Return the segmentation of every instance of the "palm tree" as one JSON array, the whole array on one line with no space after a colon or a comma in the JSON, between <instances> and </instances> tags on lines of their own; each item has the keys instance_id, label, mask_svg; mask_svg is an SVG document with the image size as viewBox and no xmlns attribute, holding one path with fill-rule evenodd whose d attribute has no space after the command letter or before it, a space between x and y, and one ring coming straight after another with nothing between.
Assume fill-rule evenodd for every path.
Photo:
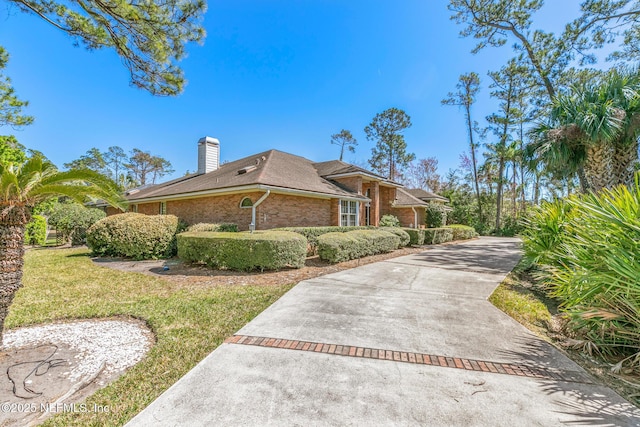
<instances>
[{"instance_id":1,"label":"palm tree","mask_svg":"<svg viewBox=\"0 0 640 427\"><path fill-rule=\"evenodd\" d=\"M638 160L638 137L640 133L640 77L637 70L612 70L598 83L586 83L579 87L573 87L570 92L558 95L554 100L550 118L550 128L542 132L541 148L546 146L547 156L560 158L569 156L579 160L579 164L573 164L580 178L583 191L593 190L597 192L604 188L611 188L619 184L631 185L633 178L634 163Z\"/></svg>"},{"instance_id":2,"label":"palm tree","mask_svg":"<svg viewBox=\"0 0 640 427\"><path fill-rule=\"evenodd\" d=\"M123 203L118 193L117 186L111 180L96 172L88 170L73 170L61 172L50 162L40 155L36 154L26 159L25 163L17 164L0 162L0 346L2 342L2 333L4 322L15 293L21 286L24 258L24 239L25 227L31 217L35 205L54 197L65 196L77 201L84 202L89 197L98 197L115 206L122 207Z\"/></svg>"}]
</instances>

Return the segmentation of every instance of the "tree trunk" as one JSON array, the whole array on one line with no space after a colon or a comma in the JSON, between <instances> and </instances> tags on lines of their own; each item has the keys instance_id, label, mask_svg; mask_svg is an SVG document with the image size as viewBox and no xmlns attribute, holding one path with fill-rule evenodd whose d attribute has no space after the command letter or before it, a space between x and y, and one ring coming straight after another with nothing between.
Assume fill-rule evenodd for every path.
<instances>
[{"instance_id":1,"label":"tree trunk","mask_svg":"<svg viewBox=\"0 0 640 427\"><path fill-rule=\"evenodd\" d=\"M484 222L481 202L480 198L480 194L478 178L476 156L475 151L475 147L473 139L473 126L471 118L470 104L466 104L466 114L468 131L470 144L470 148L472 160L473 172L476 195L478 206L479 223L483 223Z\"/></svg>"},{"instance_id":2,"label":"tree trunk","mask_svg":"<svg viewBox=\"0 0 640 427\"><path fill-rule=\"evenodd\" d=\"M512 197L513 207L512 205L513 217L516 218L517 216L517 164L514 160L513 162L513 166L512 187Z\"/></svg>"},{"instance_id":3,"label":"tree trunk","mask_svg":"<svg viewBox=\"0 0 640 427\"><path fill-rule=\"evenodd\" d=\"M586 159L584 169L585 176L590 190L596 193L600 192L603 188L610 188L614 185L613 160L614 149L612 145L607 143L600 143L591 145L587 147Z\"/></svg>"},{"instance_id":4,"label":"tree trunk","mask_svg":"<svg viewBox=\"0 0 640 427\"><path fill-rule=\"evenodd\" d=\"M638 161L638 140L635 138L627 144L621 144L619 143L615 145L613 156L613 172L615 181L613 185L618 185L622 184L629 187L633 185L634 182L635 166Z\"/></svg>"},{"instance_id":5,"label":"tree trunk","mask_svg":"<svg viewBox=\"0 0 640 427\"><path fill-rule=\"evenodd\" d=\"M0 348L2 345L2 334L6 317L16 291L21 287L24 259L24 239L25 227L30 217L28 209L24 206L8 205L0 203Z\"/></svg>"},{"instance_id":6,"label":"tree trunk","mask_svg":"<svg viewBox=\"0 0 640 427\"><path fill-rule=\"evenodd\" d=\"M500 157L499 162L498 178L497 189L496 196L497 194L496 203L496 218L495 227L496 233L499 233L501 226L502 201L503 197L503 183L504 165L505 163L504 158Z\"/></svg>"}]
</instances>

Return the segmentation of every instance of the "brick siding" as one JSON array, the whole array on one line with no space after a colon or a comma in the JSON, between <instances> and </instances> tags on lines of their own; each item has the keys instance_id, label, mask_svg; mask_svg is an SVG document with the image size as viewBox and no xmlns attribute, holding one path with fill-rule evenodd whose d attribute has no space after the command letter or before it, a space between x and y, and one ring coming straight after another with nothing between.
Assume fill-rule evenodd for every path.
<instances>
[{"instance_id":1,"label":"brick siding","mask_svg":"<svg viewBox=\"0 0 640 427\"><path fill-rule=\"evenodd\" d=\"M413 210L408 207L406 208L392 208L390 212L391 214L396 216L399 220L402 227L415 227L415 216ZM418 218L418 226L425 224L425 217L426 213L425 208L415 208Z\"/></svg>"},{"instance_id":2,"label":"brick siding","mask_svg":"<svg viewBox=\"0 0 640 427\"><path fill-rule=\"evenodd\" d=\"M256 208L256 229L265 229L294 226L320 226L337 225L337 212L335 216L335 223L332 207L338 205L338 199L321 199L272 193ZM252 192L240 194L213 196L179 200L170 200L166 202L166 213L175 215L188 224L205 223L220 223L225 222L237 224L240 230L248 230L251 222L252 208L240 208L240 202L247 196L255 203L265 192ZM159 202L138 203L138 212L143 214L154 215L158 214L160 207ZM111 215L120 212L113 209L107 213Z\"/></svg>"}]
</instances>

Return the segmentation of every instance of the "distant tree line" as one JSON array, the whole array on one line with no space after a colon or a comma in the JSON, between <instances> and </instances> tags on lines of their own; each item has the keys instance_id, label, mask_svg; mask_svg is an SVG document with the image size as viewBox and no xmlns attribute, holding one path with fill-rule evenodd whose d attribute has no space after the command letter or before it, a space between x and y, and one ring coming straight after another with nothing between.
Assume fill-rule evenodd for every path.
<instances>
[{"instance_id":1,"label":"distant tree line","mask_svg":"<svg viewBox=\"0 0 640 427\"><path fill-rule=\"evenodd\" d=\"M120 188L125 189L150 184L154 184L161 178L174 172L169 161L159 156L153 155L149 152L134 148L128 156L120 146L111 146L104 152L96 148L92 148L79 158L63 165L68 169L89 169L100 173L116 182Z\"/></svg>"}]
</instances>

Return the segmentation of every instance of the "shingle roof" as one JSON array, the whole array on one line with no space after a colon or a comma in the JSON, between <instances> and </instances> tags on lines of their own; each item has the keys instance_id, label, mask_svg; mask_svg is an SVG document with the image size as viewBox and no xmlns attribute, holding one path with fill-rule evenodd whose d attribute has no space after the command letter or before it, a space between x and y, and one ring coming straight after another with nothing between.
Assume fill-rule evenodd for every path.
<instances>
[{"instance_id":1,"label":"shingle roof","mask_svg":"<svg viewBox=\"0 0 640 427\"><path fill-rule=\"evenodd\" d=\"M344 174L362 174L372 176L389 183L399 185L399 184L392 181L385 177L355 165L338 160L330 160L332 161L321 162L313 164L320 176L327 177Z\"/></svg>"},{"instance_id":2,"label":"shingle roof","mask_svg":"<svg viewBox=\"0 0 640 427\"><path fill-rule=\"evenodd\" d=\"M415 197L405 190L405 189L399 188L396 191L396 199L393 207L412 207L427 206L428 203Z\"/></svg>"},{"instance_id":3,"label":"shingle roof","mask_svg":"<svg viewBox=\"0 0 640 427\"><path fill-rule=\"evenodd\" d=\"M450 200L445 197L441 196L431 192L426 191L422 189L405 189L409 194L416 198L423 200L441 200L447 202Z\"/></svg>"},{"instance_id":4,"label":"shingle roof","mask_svg":"<svg viewBox=\"0 0 640 427\"><path fill-rule=\"evenodd\" d=\"M367 199L365 197L349 191L322 177L318 172L314 163L305 158L276 150L269 150L222 165L219 169L205 174L193 174L164 183L142 189L128 196L129 201L158 197L181 196L205 191L228 189L232 191L234 187L261 185L312 192L330 196Z\"/></svg>"}]
</instances>

